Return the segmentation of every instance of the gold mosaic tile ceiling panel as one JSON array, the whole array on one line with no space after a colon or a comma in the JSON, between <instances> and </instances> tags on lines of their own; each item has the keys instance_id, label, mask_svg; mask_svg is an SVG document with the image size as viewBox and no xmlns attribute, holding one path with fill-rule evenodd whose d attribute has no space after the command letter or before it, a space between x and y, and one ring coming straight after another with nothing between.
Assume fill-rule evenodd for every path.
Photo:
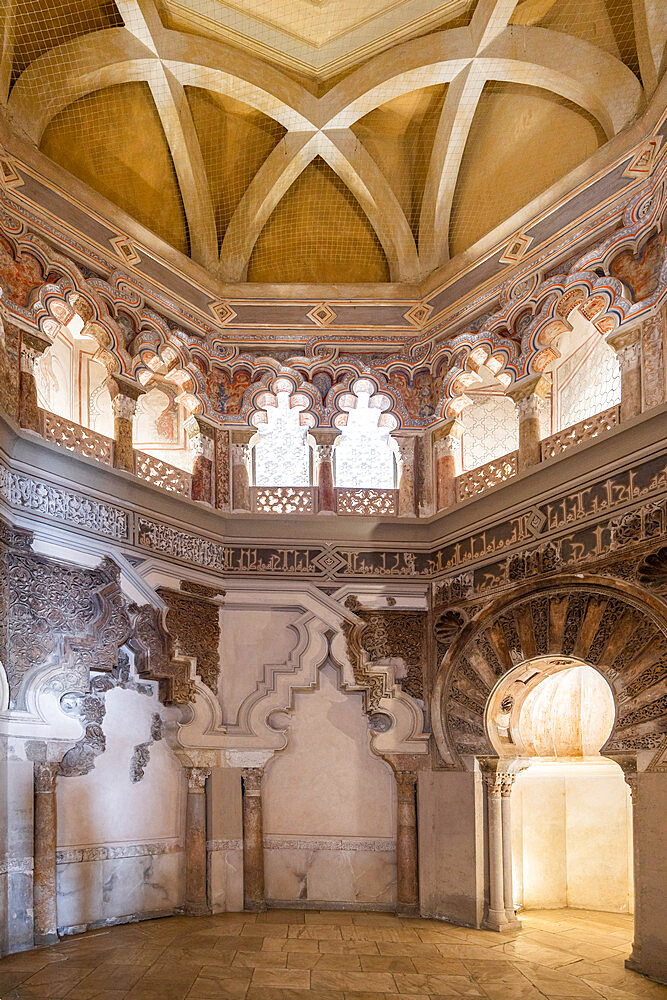
<instances>
[{"instance_id":1,"label":"gold mosaic tile ceiling panel","mask_svg":"<svg viewBox=\"0 0 667 1000\"><path fill-rule=\"evenodd\" d=\"M10 121L48 156L167 242L228 282L415 282L470 247L576 167L641 113L658 82L666 31L659 4L652 0L434 0L282 0L115 0L2 0L3 36L0 90Z\"/></svg>"}]
</instances>

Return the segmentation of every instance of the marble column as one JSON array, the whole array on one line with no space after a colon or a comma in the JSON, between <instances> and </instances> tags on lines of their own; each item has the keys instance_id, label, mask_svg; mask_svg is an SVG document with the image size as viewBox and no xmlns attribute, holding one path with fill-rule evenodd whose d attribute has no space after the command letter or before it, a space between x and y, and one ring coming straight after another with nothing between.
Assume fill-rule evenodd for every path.
<instances>
[{"instance_id":1,"label":"marble column","mask_svg":"<svg viewBox=\"0 0 667 1000\"><path fill-rule=\"evenodd\" d=\"M541 432L540 415L550 388L550 383L545 377L540 375L521 382L506 393L514 402L518 413L519 429L518 472L541 463Z\"/></svg>"},{"instance_id":2,"label":"marble column","mask_svg":"<svg viewBox=\"0 0 667 1000\"><path fill-rule=\"evenodd\" d=\"M505 907L505 891L503 871L503 832L501 799L502 783L502 774L492 769L483 773L487 789L488 831L489 874L489 905L485 924L488 929L500 931L508 928Z\"/></svg>"},{"instance_id":3,"label":"marble column","mask_svg":"<svg viewBox=\"0 0 667 1000\"><path fill-rule=\"evenodd\" d=\"M502 838L503 884L503 889L505 916L509 925L519 929L521 925L516 916L514 905L512 851L511 800L511 793L516 775L512 773L501 773L501 816Z\"/></svg>"},{"instance_id":4,"label":"marble column","mask_svg":"<svg viewBox=\"0 0 667 1000\"><path fill-rule=\"evenodd\" d=\"M249 443L255 431L249 428L245 430L232 430L231 459L232 507L233 511L250 511L250 484L248 470L250 459Z\"/></svg>"},{"instance_id":5,"label":"marble column","mask_svg":"<svg viewBox=\"0 0 667 1000\"><path fill-rule=\"evenodd\" d=\"M244 884L244 909L251 911L265 910L263 827L261 788L263 767L251 767L242 769L243 789L243 862Z\"/></svg>"},{"instance_id":6,"label":"marble column","mask_svg":"<svg viewBox=\"0 0 667 1000\"><path fill-rule=\"evenodd\" d=\"M642 972L642 959L641 932L644 925L642 909L642 896L640 874L640 834L638 828L638 778L636 758L632 759L622 759L617 757L616 761L623 771L624 779L629 788L631 797L633 861L632 865L634 897L634 930L632 950L630 955L624 964L627 968L638 972Z\"/></svg>"},{"instance_id":7,"label":"marble column","mask_svg":"<svg viewBox=\"0 0 667 1000\"><path fill-rule=\"evenodd\" d=\"M35 368L38 361L48 347L49 343L22 330L20 344L19 401L18 411L19 415L19 423L22 428L41 434L40 416L37 399L37 390L35 376Z\"/></svg>"},{"instance_id":8,"label":"marble column","mask_svg":"<svg viewBox=\"0 0 667 1000\"><path fill-rule=\"evenodd\" d=\"M641 373L642 358L641 341L641 326L630 329L622 329L609 338L607 342L616 353L619 363L621 374L621 422L626 421L640 414L642 409L642 396Z\"/></svg>"},{"instance_id":9,"label":"marble column","mask_svg":"<svg viewBox=\"0 0 667 1000\"><path fill-rule=\"evenodd\" d=\"M436 487L436 506L438 511L452 507L456 502L456 477L460 473L462 424L456 420L450 420L435 430L433 436L434 459Z\"/></svg>"},{"instance_id":10,"label":"marble column","mask_svg":"<svg viewBox=\"0 0 667 1000\"><path fill-rule=\"evenodd\" d=\"M114 419L114 452L113 463L114 467L133 474L135 470L133 439L133 419L138 399L143 389L137 385L125 379L121 380L119 376L110 376L105 383L110 392Z\"/></svg>"},{"instance_id":11,"label":"marble column","mask_svg":"<svg viewBox=\"0 0 667 1000\"><path fill-rule=\"evenodd\" d=\"M207 425L200 419L193 415L186 420L184 425L188 439L189 447L193 455L191 496L193 500L209 504L213 504L213 463L215 446L213 432L213 428Z\"/></svg>"},{"instance_id":12,"label":"marble column","mask_svg":"<svg viewBox=\"0 0 667 1000\"><path fill-rule=\"evenodd\" d=\"M336 503L333 468L333 452L335 440L338 436L338 430L323 428L318 428L312 431L317 445L317 471L318 497L317 508L319 513L336 513Z\"/></svg>"},{"instance_id":13,"label":"marble column","mask_svg":"<svg viewBox=\"0 0 667 1000\"><path fill-rule=\"evenodd\" d=\"M399 468L400 480L399 478L398 512L399 516L406 516L413 517L417 515L417 507L415 483L415 436L396 438L400 457Z\"/></svg>"},{"instance_id":14,"label":"marble column","mask_svg":"<svg viewBox=\"0 0 667 1000\"><path fill-rule=\"evenodd\" d=\"M213 471L215 504L217 509L229 511L231 498L230 463L230 431L226 428L217 427L214 433L214 467Z\"/></svg>"},{"instance_id":15,"label":"marble column","mask_svg":"<svg viewBox=\"0 0 667 1000\"><path fill-rule=\"evenodd\" d=\"M34 941L36 946L44 946L52 944L58 940L57 927L57 895L56 872L57 829L56 778L59 767L58 763L34 762L35 801L34 806L34 862L33 881Z\"/></svg>"},{"instance_id":16,"label":"marble column","mask_svg":"<svg viewBox=\"0 0 667 1000\"><path fill-rule=\"evenodd\" d=\"M195 916L210 913L207 899L207 847L206 824L206 797L205 792L206 780L211 774L210 768L194 766L186 768L188 783L185 844L186 854L186 874L185 913Z\"/></svg>"},{"instance_id":17,"label":"marble column","mask_svg":"<svg viewBox=\"0 0 667 1000\"><path fill-rule=\"evenodd\" d=\"M416 804L416 790L417 774L413 771L395 771L398 792L397 825L397 913L411 915L418 913L418 860Z\"/></svg>"}]
</instances>

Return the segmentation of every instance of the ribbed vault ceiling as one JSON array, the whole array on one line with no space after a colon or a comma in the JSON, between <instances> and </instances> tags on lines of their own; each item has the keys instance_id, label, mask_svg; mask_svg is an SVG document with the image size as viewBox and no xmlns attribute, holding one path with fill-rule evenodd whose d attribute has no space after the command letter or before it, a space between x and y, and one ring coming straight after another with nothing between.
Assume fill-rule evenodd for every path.
<instances>
[{"instance_id":1,"label":"ribbed vault ceiling","mask_svg":"<svg viewBox=\"0 0 667 1000\"><path fill-rule=\"evenodd\" d=\"M657 84L664 50L664 9L660 0L404 0L238 0L232 4L211 0L3 0L2 94L14 125L56 161L180 251L229 282L353 282L416 281L465 250L568 173L637 116Z\"/></svg>"}]
</instances>

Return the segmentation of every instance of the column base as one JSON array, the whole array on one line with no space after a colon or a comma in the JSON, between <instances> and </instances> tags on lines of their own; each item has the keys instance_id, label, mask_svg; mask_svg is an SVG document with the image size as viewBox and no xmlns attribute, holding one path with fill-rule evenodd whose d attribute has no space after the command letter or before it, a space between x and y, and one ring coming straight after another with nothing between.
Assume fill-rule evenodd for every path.
<instances>
[{"instance_id":1,"label":"column base","mask_svg":"<svg viewBox=\"0 0 667 1000\"><path fill-rule=\"evenodd\" d=\"M506 920L508 924L512 929L517 930L522 928L522 924L514 911L509 911L505 911Z\"/></svg>"},{"instance_id":2,"label":"column base","mask_svg":"<svg viewBox=\"0 0 667 1000\"><path fill-rule=\"evenodd\" d=\"M396 915L404 917L418 917L420 914L418 903L404 903L398 902L396 909Z\"/></svg>"},{"instance_id":3,"label":"column base","mask_svg":"<svg viewBox=\"0 0 667 1000\"><path fill-rule=\"evenodd\" d=\"M51 946L59 942L58 934L54 932L46 934L34 934L34 947L39 948Z\"/></svg>"},{"instance_id":4,"label":"column base","mask_svg":"<svg viewBox=\"0 0 667 1000\"><path fill-rule=\"evenodd\" d=\"M504 910L489 910L487 915L482 925L483 929L491 930L498 932L502 932L514 929L508 921Z\"/></svg>"},{"instance_id":5,"label":"column base","mask_svg":"<svg viewBox=\"0 0 667 1000\"><path fill-rule=\"evenodd\" d=\"M262 901L254 901L244 900L244 910L248 912L263 912L267 910L266 902Z\"/></svg>"},{"instance_id":6,"label":"column base","mask_svg":"<svg viewBox=\"0 0 667 1000\"><path fill-rule=\"evenodd\" d=\"M207 904L195 903L192 904L186 903L183 910L184 914L188 916L207 916L211 914L210 908Z\"/></svg>"}]
</instances>

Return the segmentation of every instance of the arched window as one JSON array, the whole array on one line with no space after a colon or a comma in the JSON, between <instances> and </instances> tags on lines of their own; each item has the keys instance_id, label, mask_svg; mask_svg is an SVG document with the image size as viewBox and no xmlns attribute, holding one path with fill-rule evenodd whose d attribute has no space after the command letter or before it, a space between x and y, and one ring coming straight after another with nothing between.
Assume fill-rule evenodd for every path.
<instances>
[{"instance_id":1,"label":"arched window","mask_svg":"<svg viewBox=\"0 0 667 1000\"><path fill-rule=\"evenodd\" d=\"M393 489L397 486L396 463L396 446L390 435L397 425L396 417L386 412L392 404L390 398L382 393L375 393L375 386L369 379L359 379L353 384L351 393L346 393L339 402L343 411L334 421L341 431L334 450L335 466L335 483L337 487L356 489Z\"/></svg>"},{"instance_id":2,"label":"arched window","mask_svg":"<svg viewBox=\"0 0 667 1000\"><path fill-rule=\"evenodd\" d=\"M515 405L511 398L499 391L470 395L474 402L463 411L462 420L464 429L462 437L463 451L463 466L465 470L473 470L518 449L518 417Z\"/></svg>"},{"instance_id":3,"label":"arched window","mask_svg":"<svg viewBox=\"0 0 667 1000\"><path fill-rule=\"evenodd\" d=\"M556 371L559 407L558 429L564 429L620 403L621 397L621 380L619 362L613 349L596 332L559 365Z\"/></svg>"},{"instance_id":4,"label":"arched window","mask_svg":"<svg viewBox=\"0 0 667 1000\"><path fill-rule=\"evenodd\" d=\"M257 428L257 434L252 451L252 478L255 486L266 487L295 487L310 486L312 479L312 450L308 437L308 428L316 422L312 414L305 412L310 404L310 398L302 393L294 392L294 386L290 379L278 378L273 383L273 391L262 393L257 400L258 409L250 419Z\"/></svg>"}]
</instances>

